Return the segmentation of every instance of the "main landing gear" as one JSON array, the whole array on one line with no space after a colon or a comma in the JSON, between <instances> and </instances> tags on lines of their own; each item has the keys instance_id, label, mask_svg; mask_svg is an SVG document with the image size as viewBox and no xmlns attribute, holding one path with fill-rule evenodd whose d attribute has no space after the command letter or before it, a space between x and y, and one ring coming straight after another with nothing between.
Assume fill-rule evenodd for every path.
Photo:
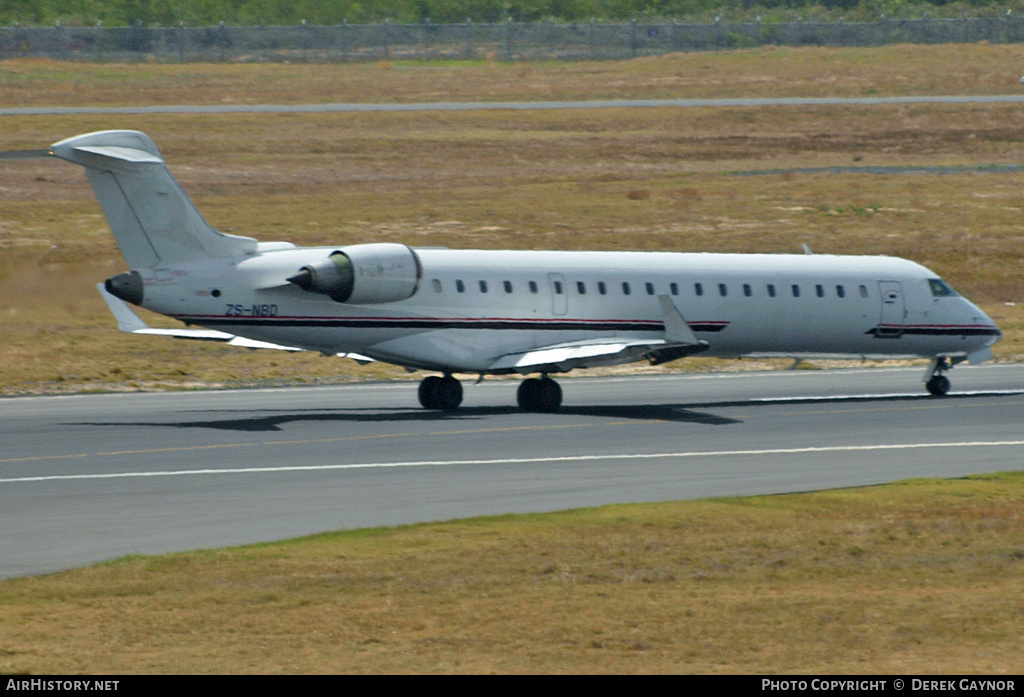
<instances>
[{"instance_id":1,"label":"main landing gear","mask_svg":"<svg viewBox=\"0 0 1024 697\"><path fill-rule=\"evenodd\" d=\"M444 411L452 411L459 407L463 398L463 389L460 381L447 374L443 377L430 376L421 381L418 392L419 401L423 408Z\"/></svg>"},{"instance_id":2,"label":"main landing gear","mask_svg":"<svg viewBox=\"0 0 1024 697\"><path fill-rule=\"evenodd\" d=\"M545 376L541 378L531 378L523 380L520 384L517 393L517 401L521 410L526 412L547 413L557 412L562 402L562 389L556 381ZM459 407L463 398L463 390L461 382L447 373L444 377L430 376L421 381L418 391L419 402L426 409L442 411L453 411Z\"/></svg>"},{"instance_id":3,"label":"main landing gear","mask_svg":"<svg viewBox=\"0 0 1024 697\"><path fill-rule=\"evenodd\" d=\"M945 376L945 372L952 368L951 362L946 358L935 358L929 367L926 379L926 388L928 392L934 396L943 396L947 394L951 385L950 380Z\"/></svg>"},{"instance_id":4,"label":"main landing gear","mask_svg":"<svg viewBox=\"0 0 1024 697\"><path fill-rule=\"evenodd\" d=\"M545 376L539 379L535 378L529 378L522 381L517 391L517 401L521 410L528 412L551 413L556 412L562 404L562 389L556 381Z\"/></svg>"}]
</instances>

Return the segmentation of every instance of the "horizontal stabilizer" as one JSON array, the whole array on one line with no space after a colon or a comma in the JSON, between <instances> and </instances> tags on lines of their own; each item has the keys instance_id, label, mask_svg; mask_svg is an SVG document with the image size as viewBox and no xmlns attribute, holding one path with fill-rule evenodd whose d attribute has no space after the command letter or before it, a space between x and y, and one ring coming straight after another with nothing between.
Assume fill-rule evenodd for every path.
<instances>
[{"instance_id":1,"label":"horizontal stabilizer","mask_svg":"<svg viewBox=\"0 0 1024 697\"><path fill-rule=\"evenodd\" d=\"M164 161L160 155L144 150L135 148L115 146L80 146L72 148L75 152L86 153L117 160L134 163L147 164L163 164Z\"/></svg>"}]
</instances>

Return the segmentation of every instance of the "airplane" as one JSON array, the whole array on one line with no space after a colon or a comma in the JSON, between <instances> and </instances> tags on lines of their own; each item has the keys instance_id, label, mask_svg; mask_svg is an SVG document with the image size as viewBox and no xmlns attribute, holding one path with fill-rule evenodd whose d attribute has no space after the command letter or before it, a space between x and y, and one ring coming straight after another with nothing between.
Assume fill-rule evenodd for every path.
<instances>
[{"instance_id":1,"label":"airplane","mask_svg":"<svg viewBox=\"0 0 1024 697\"><path fill-rule=\"evenodd\" d=\"M687 356L789 358L930 359L923 378L928 392L941 397L951 388L946 373L956 364L988 361L1002 333L989 317L930 270L914 262L895 257L810 254L748 254L583 251L459 250L380 243L309 247L221 233L208 224L168 170L154 140L139 131L111 130L70 137L42 150L9 152L6 159L47 155L83 166L129 270L97 286L123 331L225 342L250 348L316 351L439 373L419 382L418 400L425 409L451 411L460 407L464 389L454 373L539 375L519 382L517 405L526 412L556 412L562 404L562 388L550 376L576 369L646 360L655 365ZM154 329L145 324L127 302L202 328Z\"/></svg>"}]
</instances>

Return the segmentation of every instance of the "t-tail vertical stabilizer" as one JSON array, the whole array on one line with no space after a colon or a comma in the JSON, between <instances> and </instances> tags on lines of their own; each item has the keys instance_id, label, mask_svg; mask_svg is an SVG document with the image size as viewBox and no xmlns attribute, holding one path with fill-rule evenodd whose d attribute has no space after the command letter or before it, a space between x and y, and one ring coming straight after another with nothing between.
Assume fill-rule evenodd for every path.
<instances>
[{"instance_id":1,"label":"t-tail vertical stabilizer","mask_svg":"<svg viewBox=\"0 0 1024 697\"><path fill-rule=\"evenodd\" d=\"M63 140L53 145L49 151L54 156L85 167L89 180L127 264L132 268L145 268L207 258L224 258L254 253L258 245L255 239L220 233L208 224L168 170L156 145L147 135L136 131L117 130L91 133Z\"/></svg>"}]
</instances>

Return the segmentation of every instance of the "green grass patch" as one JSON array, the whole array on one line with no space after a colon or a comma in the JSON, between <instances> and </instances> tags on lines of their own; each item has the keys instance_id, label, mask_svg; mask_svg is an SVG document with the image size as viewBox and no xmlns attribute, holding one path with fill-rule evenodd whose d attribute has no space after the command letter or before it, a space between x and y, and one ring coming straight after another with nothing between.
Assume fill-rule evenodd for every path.
<instances>
[{"instance_id":1,"label":"green grass patch","mask_svg":"<svg viewBox=\"0 0 1024 697\"><path fill-rule=\"evenodd\" d=\"M330 533L278 543L151 557L132 556L83 569L0 583L0 673L38 673L396 673L661 673L1020 673L1021 596L1024 591L1024 473L1007 473L952 480L912 480L884 486L791 495L634 505Z\"/></svg>"}]
</instances>

